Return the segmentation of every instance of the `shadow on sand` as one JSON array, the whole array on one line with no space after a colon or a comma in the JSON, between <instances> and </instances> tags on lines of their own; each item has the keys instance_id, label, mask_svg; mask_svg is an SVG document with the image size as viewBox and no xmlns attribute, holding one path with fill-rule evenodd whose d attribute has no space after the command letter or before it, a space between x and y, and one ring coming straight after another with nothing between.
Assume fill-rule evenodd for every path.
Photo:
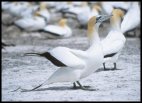
<instances>
[{"instance_id":1,"label":"shadow on sand","mask_svg":"<svg viewBox=\"0 0 142 103\"><path fill-rule=\"evenodd\" d=\"M109 68L103 69L105 68L100 68L94 72L108 71L112 71L119 70L123 70L121 69L120 69L116 68L118 69Z\"/></svg>"},{"instance_id":2,"label":"shadow on sand","mask_svg":"<svg viewBox=\"0 0 142 103\"><path fill-rule=\"evenodd\" d=\"M24 90L20 92L26 92L37 91L41 91L52 90L57 91L70 90L80 90L78 89L83 90L79 87L73 88L74 87L61 86L57 86L59 87L54 87L42 88L35 90ZM89 89L89 88L95 91L99 89L94 89L90 87L92 86L84 86L84 87Z\"/></svg>"}]
</instances>

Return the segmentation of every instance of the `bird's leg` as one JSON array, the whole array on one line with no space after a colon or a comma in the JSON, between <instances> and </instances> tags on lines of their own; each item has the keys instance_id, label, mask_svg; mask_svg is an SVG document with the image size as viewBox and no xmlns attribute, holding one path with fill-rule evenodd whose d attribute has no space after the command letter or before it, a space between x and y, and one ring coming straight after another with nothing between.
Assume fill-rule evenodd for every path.
<instances>
[{"instance_id":1,"label":"bird's leg","mask_svg":"<svg viewBox=\"0 0 142 103\"><path fill-rule=\"evenodd\" d=\"M105 66L105 62L104 64L103 62L104 70L106 70Z\"/></svg>"},{"instance_id":2,"label":"bird's leg","mask_svg":"<svg viewBox=\"0 0 142 103\"><path fill-rule=\"evenodd\" d=\"M75 81L73 84L73 88L77 88L76 83L75 85Z\"/></svg>"},{"instance_id":3,"label":"bird's leg","mask_svg":"<svg viewBox=\"0 0 142 103\"><path fill-rule=\"evenodd\" d=\"M134 29L134 37L136 37L136 29Z\"/></svg>"},{"instance_id":4,"label":"bird's leg","mask_svg":"<svg viewBox=\"0 0 142 103\"><path fill-rule=\"evenodd\" d=\"M116 69L116 63L114 63L114 69Z\"/></svg>"},{"instance_id":5,"label":"bird's leg","mask_svg":"<svg viewBox=\"0 0 142 103\"><path fill-rule=\"evenodd\" d=\"M96 89L88 89L81 85L79 81L77 81L77 83L80 87L82 90L94 91Z\"/></svg>"}]
</instances>

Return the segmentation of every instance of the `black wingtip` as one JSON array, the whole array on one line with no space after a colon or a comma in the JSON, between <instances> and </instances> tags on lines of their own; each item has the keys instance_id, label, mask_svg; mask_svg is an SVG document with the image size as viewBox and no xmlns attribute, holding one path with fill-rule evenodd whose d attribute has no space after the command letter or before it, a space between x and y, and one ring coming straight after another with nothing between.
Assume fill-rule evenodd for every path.
<instances>
[{"instance_id":1,"label":"black wingtip","mask_svg":"<svg viewBox=\"0 0 142 103\"><path fill-rule=\"evenodd\" d=\"M45 53L25 53L24 56L33 56L38 55L44 57L49 60L55 65L59 67L66 67L66 65L59 60L57 59L48 52L43 52Z\"/></svg>"},{"instance_id":2,"label":"black wingtip","mask_svg":"<svg viewBox=\"0 0 142 103\"><path fill-rule=\"evenodd\" d=\"M113 54L104 55L104 58L111 57L112 57L116 54L118 53L111 53Z\"/></svg>"}]
</instances>

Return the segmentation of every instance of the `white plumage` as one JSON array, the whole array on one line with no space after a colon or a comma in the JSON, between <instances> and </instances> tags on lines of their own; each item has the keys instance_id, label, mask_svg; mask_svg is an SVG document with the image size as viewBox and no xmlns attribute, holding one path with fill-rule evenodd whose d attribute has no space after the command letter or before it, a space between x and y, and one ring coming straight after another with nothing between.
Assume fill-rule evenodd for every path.
<instances>
[{"instance_id":1,"label":"white plumage","mask_svg":"<svg viewBox=\"0 0 142 103\"><path fill-rule=\"evenodd\" d=\"M27 31L35 31L43 29L47 24L48 23L50 19L50 15L47 9L46 10L46 5L43 3L41 3L40 6L39 11L36 11L33 16L29 17L24 17L14 22L17 27L18 25L18 27Z\"/></svg>"},{"instance_id":2,"label":"white plumage","mask_svg":"<svg viewBox=\"0 0 142 103\"><path fill-rule=\"evenodd\" d=\"M95 4L92 9L91 11L91 8L87 5L88 4L84 2L81 7L74 7L67 9L69 10L64 11L65 13L74 14L75 15L77 20L81 27L82 26L87 26L88 21L91 17L99 15L100 10L101 12L101 7L98 6L100 5Z\"/></svg>"},{"instance_id":3,"label":"white plumage","mask_svg":"<svg viewBox=\"0 0 142 103\"><path fill-rule=\"evenodd\" d=\"M123 33L124 33L131 30L136 28L140 23L140 9L138 3L139 2L132 2L132 4L129 9L125 16L124 17L124 18L121 25L121 29Z\"/></svg>"},{"instance_id":4,"label":"white plumage","mask_svg":"<svg viewBox=\"0 0 142 103\"><path fill-rule=\"evenodd\" d=\"M40 86L47 85L52 83L61 82L72 82L72 83L76 82L80 85L81 89L85 89L86 90L78 81L81 79L86 77L90 75L100 67L103 62L103 54L102 47L98 32L99 26L103 20L104 21L109 18L107 17L101 16L96 19L96 17L92 17L89 21L88 26L88 35L93 38L90 39L90 47L85 51L72 49L64 47L57 47L47 52L41 54L37 53L26 53L29 54L35 54L48 58L51 62L57 66L58 66L62 67L60 68L51 75L48 80L44 82L44 83L33 89L31 90L34 90L40 87Z\"/></svg>"},{"instance_id":5,"label":"white plumage","mask_svg":"<svg viewBox=\"0 0 142 103\"><path fill-rule=\"evenodd\" d=\"M123 16L124 15L122 11L118 9L114 9L112 13L113 17L112 15L110 22L111 22L111 27L112 27L106 38L101 41L101 42L103 46L104 59L104 63L111 62L113 62L115 66L114 68L116 68L116 62L119 56L121 51L124 46L126 40L122 32L121 31L120 27L121 21L121 19ZM105 68L105 63L104 65L104 70Z\"/></svg>"},{"instance_id":6,"label":"white plumage","mask_svg":"<svg viewBox=\"0 0 142 103\"><path fill-rule=\"evenodd\" d=\"M110 15L113 9L113 7L110 2L101 2L102 7L106 14Z\"/></svg>"},{"instance_id":7,"label":"white plumage","mask_svg":"<svg viewBox=\"0 0 142 103\"><path fill-rule=\"evenodd\" d=\"M22 29L28 31L36 31L42 29L46 26L46 23L44 19L40 17L36 16L35 17L25 18L20 19L14 22L16 26L17 26Z\"/></svg>"},{"instance_id":8,"label":"white plumage","mask_svg":"<svg viewBox=\"0 0 142 103\"><path fill-rule=\"evenodd\" d=\"M52 38L59 38L70 37L72 35L72 31L70 27L68 26L66 22L68 21L66 19L62 19L60 20L58 25L48 25L42 30L45 32L47 32L49 37Z\"/></svg>"}]
</instances>

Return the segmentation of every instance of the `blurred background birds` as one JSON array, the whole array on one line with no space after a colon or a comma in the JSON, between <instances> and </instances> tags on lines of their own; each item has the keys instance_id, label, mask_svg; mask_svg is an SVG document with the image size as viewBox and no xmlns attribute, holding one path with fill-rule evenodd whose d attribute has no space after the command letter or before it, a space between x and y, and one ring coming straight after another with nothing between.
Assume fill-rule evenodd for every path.
<instances>
[{"instance_id":1,"label":"blurred background birds","mask_svg":"<svg viewBox=\"0 0 142 103\"><path fill-rule=\"evenodd\" d=\"M80 2L69 1L65 2L19 2L13 1L15 2L2 2L2 35L4 40L4 37L10 37L14 38L19 37L24 37L24 36L28 37L32 36L48 39L65 39L80 36L78 35L87 37L88 36L84 35L87 30L87 24L89 19L94 16L98 17L100 15L104 14L111 15L115 9L118 9L123 12L123 16L121 16L120 21L116 18L120 18L119 17L115 17L117 23L112 26L112 23L108 20L103 23L104 27L105 25L105 29L100 28L101 35L104 39L103 38L102 43L104 50L104 56L107 55L113 54L115 52L109 52L114 48L110 46L110 44L115 40L113 39L120 39L122 32L125 37L129 36L134 37L140 37L140 33L135 31L138 29L139 31L140 23L140 3L138 2L86 2L88 1ZM112 35L112 30L115 34L110 36L111 33ZM109 45L110 47L108 49L107 45ZM116 29L118 26L120 29ZM118 33L119 32L116 33L116 31L121 31ZM113 50L117 53L118 51ZM132 34L130 32L131 30ZM16 36L14 35L17 34Z\"/></svg>"}]
</instances>

